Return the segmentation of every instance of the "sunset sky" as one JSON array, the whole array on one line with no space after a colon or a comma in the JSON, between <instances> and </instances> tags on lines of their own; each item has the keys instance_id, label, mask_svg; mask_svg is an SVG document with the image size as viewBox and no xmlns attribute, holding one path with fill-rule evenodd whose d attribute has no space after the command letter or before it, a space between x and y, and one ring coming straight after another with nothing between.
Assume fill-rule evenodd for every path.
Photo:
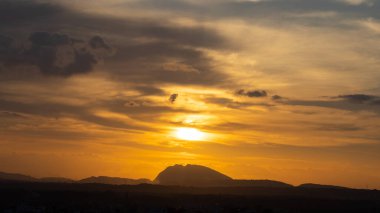
<instances>
[{"instance_id":1,"label":"sunset sky","mask_svg":"<svg viewBox=\"0 0 380 213\"><path fill-rule=\"evenodd\" d=\"M29 174L37 177L50 176L62 176L76 179L100 175L152 179L167 166L175 164L198 164L208 166L234 178L245 179L273 179L296 185L307 182L341 185L360 188L380 188L380 0L158 0L40 0L0 0L0 171Z\"/></svg>"}]
</instances>

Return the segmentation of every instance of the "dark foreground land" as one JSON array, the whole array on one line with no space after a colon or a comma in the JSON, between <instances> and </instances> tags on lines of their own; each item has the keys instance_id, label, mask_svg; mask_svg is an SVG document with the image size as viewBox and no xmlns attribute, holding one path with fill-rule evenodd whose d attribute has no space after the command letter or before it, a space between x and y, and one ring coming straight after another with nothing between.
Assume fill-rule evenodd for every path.
<instances>
[{"instance_id":1,"label":"dark foreground land","mask_svg":"<svg viewBox=\"0 0 380 213\"><path fill-rule=\"evenodd\" d=\"M380 212L380 192L375 190L333 189L285 188L239 187L222 187L202 188L166 186L144 184L133 186L124 185L120 186L100 184L54 183L33 183L11 182L0 182L0 212L158 212L237 212L264 213L313 212L323 213L330 212L354 213Z\"/></svg>"}]
</instances>

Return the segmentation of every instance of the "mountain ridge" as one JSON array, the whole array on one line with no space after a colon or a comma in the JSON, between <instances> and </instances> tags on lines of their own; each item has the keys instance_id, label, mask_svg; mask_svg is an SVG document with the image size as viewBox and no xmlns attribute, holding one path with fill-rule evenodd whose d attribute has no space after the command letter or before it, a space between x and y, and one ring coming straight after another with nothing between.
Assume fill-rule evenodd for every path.
<instances>
[{"instance_id":1,"label":"mountain ridge","mask_svg":"<svg viewBox=\"0 0 380 213\"><path fill-rule=\"evenodd\" d=\"M134 179L118 177L100 176L93 176L86 178L76 181L79 183L98 183L116 185L132 185L147 184L152 183L152 181L148 179L142 178L138 179Z\"/></svg>"},{"instance_id":2,"label":"mountain ridge","mask_svg":"<svg viewBox=\"0 0 380 213\"><path fill-rule=\"evenodd\" d=\"M163 185L182 185L187 186L185 185L192 186L208 186L216 183L225 181L229 180L233 180L232 178L217 171L207 167L199 165L186 164L185 166L177 164L176 165L167 167L167 168L160 172L154 180L157 183Z\"/></svg>"},{"instance_id":3,"label":"mountain ridge","mask_svg":"<svg viewBox=\"0 0 380 213\"><path fill-rule=\"evenodd\" d=\"M166 168L159 173L156 178L152 181L149 179L143 178L135 179L119 177L99 176L93 176L77 180L61 177L51 177L37 178L23 174L0 172L0 181L7 181L30 182L57 183L89 184L92 184L90 183L116 185L138 185L142 184L163 185L179 186L202 187L258 187L281 188L304 188L327 189L350 189L346 187L330 185L326 185L310 183L306 183L296 186L276 180L253 180L234 179L226 175L208 167L197 165L188 164L184 166L182 165L176 164Z\"/></svg>"}]
</instances>

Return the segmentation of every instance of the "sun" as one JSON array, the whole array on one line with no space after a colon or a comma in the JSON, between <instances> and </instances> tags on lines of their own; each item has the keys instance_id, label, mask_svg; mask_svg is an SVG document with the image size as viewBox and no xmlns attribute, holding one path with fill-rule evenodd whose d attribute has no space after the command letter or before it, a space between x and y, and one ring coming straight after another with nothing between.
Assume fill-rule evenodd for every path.
<instances>
[{"instance_id":1,"label":"sun","mask_svg":"<svg viewBox=\"0 0 380 213\"><path fill-rule=\"evenodd\" d=\"M182 140L195 141L199 141L204 139L205 137L205 133L195 128L182 127L180 128L176 128L175 133L174 131L174 136L178 139Z\"/></svg>"}]
</instances>

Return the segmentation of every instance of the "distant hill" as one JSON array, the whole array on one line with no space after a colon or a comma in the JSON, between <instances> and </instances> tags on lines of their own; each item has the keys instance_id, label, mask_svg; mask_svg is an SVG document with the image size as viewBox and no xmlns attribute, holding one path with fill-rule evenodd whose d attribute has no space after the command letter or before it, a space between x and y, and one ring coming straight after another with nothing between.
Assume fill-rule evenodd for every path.
<instances>
[{"instance_id":1,"label":"distant hill","mask_svg":"<svg viewBox=\"0 0 380 213\"><path fill-rule=\"evenodd\" d=\"M96 177L92 176L94 177L89 177L78 181L78 183L99 183L103 184L120 185L136 185L146 183L150 183L152 182L148 179L132 179L126 178L114 177L100 176Z\"/></svg>"},{"instance_id":2,"label":"distant hill","mask_svg":"<svg viewBox=\"0 0 380 213\"><path fill-rule=\"evenodd\" d=\"M0 172L0 179L5 180L20 181L29 182L33 182L38 181L38 179L33 177L21 174L11 173Z\"/></svg>"},{"instance_id":3,"label":"distant hill","mask_svg":"<svg viewBox=\"0 0 380 213\"><path fill-rule=\"evenodd\" d=\"M302 184L296 187L289 184L278 181L270 180L245 180L233 179L230 177L217 171L207 167L199 165L193 165L189 164L184 166L176 164L176 165L168 167L158 174L154 181L147 179L134 179L117 177L99 176L94 176L82 179L78 181L61 177L55 177L35 178L27 175L10 173L0 172L0 181L36 182L49 183L76 183L80 184L89 183L115 185L128 185L151 184L174 186L206 187L244 187L248 188L252 187L257 188L257 187L264 188L283 188L306 189L314 190L312 189L350 189L348 188L339 186L315 184L311 183Z\"/></svg>"},{"instance_id":4,"label":"distant hill","mask_svg":"<svg viewBox=\"0 0 380 213\"><path fill-rule=\"evenodd\" d=\"M159 173L157 177L155 178L154 182L163 185L169 185L192 186L208 186L219 185L220 182L229 181L233 179L221 173L207 167L198 165L193 165L189 164L185 166L180 165L176 165L167 167L166 169Z\"/></svg>"},{"instance_id":5,"label":"distant hill","mask_svg":"<svg viewBox=\"0 0 380 213\"><path fill-rule=\"evenodd\" d=\"M207 187L274 187L278 188L289 187L293 187L292 185L284 183L278 181L266 180L236 180L210 168L204 166L196 165L191 165L189 164L185 166L179 165L170 166L161 172L156 178L154 182L161 185L173 185L184 186Z\"/></svg>"},{"instance_id":6,"label":"distant hill","mask_svg":"<svg viewBox=\"0 0 380 213\"><path fill-rule=\"evenodd\" d=\"M68 178L58 177L52 177L36 178L29 176L21 174L16 174L10 173L0 172L0 180L7 181L30 182L56 183L97 183L101 184L120 185L136 185L144 183L150 183L152 182L148 179L134 179L115 177L100 176L98 177L90 177L77 181Z\"/></svg>"},{"instance_id":7,"label":"distant hill","mask_svg":"<svg viewBox=\"0 0 380 213\"><path fill-rule=\"evenodd\" d=\"M257 187L276 188L286 188L293 187L293 185L292 185L278 181L270 180L239 180L235 179L231 181L227 181L225 184L225 186L239 187Z\"/></svg>"},{"instance_id":8,"label":"distant hill","mask_svg":"<svg viewBox=\"0 0 380 213\"><path fill-rule=\"evenodd\" d=\"M339 186L329 185L325 185L309 183L304 183L306 184L302 184L297 187L302 188L319 189L348 189L350 188Z\"/></svg>"},{"instance_id":9,"label":"distant hill","mask_svg":"<svg viewBox=\"0 0 380 213\"><path fill-rule=\"evenodd\" d=\"M73 183L77 181L68 178L58 177L46 177L38 179L40 182L55 183Z\"/></svg>"}]
</instances>

